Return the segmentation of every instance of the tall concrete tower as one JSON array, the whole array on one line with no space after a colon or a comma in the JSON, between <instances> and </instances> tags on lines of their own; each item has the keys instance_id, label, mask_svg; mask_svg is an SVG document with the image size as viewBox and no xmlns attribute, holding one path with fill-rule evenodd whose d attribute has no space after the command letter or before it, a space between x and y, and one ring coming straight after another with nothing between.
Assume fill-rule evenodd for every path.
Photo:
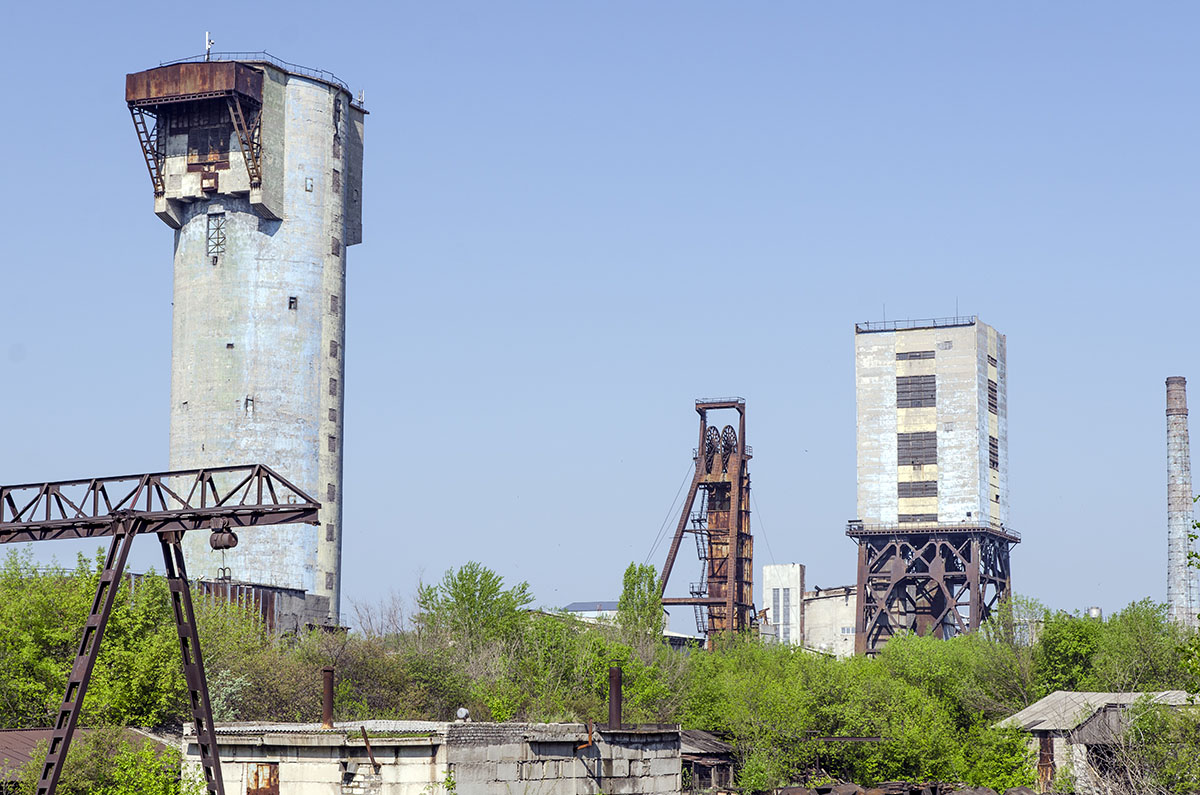
<instances>
[{"instance_id":1,"label":"tall concrete tower","mask_svg":"<svg viewBox=\"0 0 1200 795\"><path fill-rule=\"evenodd\" d=\"M1168 535L1167 596L1169 617L1173 621L1191 627L1198 626L1197 615L1200 611L1200 601L1195 570L1189 566L1189 553L1196 548L1189 536L1193 528L1193 499L1190 460L1186 379L1175 375L1166 379Z\"/></svg>"},{"instance_id":2,"label":"tall concrete tower","mask_svg":"<svg viewBox=\"0 0 1200 795\"><path fill-rule=\"evenodd\" d=\"M265 462L322 503L319 526L293 525L259 529L244 535L235 550L212 552L201 534L185 542L189 572L195 576L290 587L328 598L326 621L338 621L340 592L346 247L360 242L364 110L356 104L348 87L329 73L288 64L264 53L235 57L205 56L127 75L126 96L151 178L156 213L174 232L174 299L170 425L170 468L179 469Z\"/></svg>"},{"instance_id":3,"label":"tall concrete tower","mask_svg":"<svg viewBox=\"0 0 1200 795\"><path fill-rule=\"evenodd\" d=\"M1006 337L973 316L893 323L859 323L855 328L857 419L857 516L846 532L859 543L857 646L859 653L874 653L898 630L947 637L976 629L1010 588L1009 549L1020 537L1008 527L1007 386Z\"/></svg>"}]
</instances>

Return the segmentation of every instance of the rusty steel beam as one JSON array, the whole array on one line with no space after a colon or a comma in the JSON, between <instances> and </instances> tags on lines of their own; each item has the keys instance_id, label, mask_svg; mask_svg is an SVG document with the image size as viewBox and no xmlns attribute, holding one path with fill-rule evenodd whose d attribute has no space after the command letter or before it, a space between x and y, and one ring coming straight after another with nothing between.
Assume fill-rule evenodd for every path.
<instances>
[{"instance_id":1,"label":"rusty steel beam","mask_svg":"<svg viewBox=\"0 0 1200 795\"><path fill-rule=\"evenodd\" d=\"M699 417L699 437L694 455L695 473L669 548L659 584L662 605L692 606L696 612L698 629L710 640L718 633L740 631L753 625L757 619L753 603L753 543L750 526L748 462L753 452L745 442L745 401L739 397L696 401L695 409ZM702 569L700 581L689 585L690 597L664 597L685 533L694 536ZM722 430L708 424L708 411L733 410L738 413L738 428L727 424Z\"/></svg>"},{"instance_id":2,"label":"rusty steel beam","mask_svg":"<svg viewBox=\"0 0 1200 795\"><path fill-rule=\"evenodd\" d=\"M214 547L237 545L232 528L297 523L317 524L320 504L265 465L249 465L78 480L0 486L0 544L42 540L112 537L112 541L72 669L36 789L37 795L54 795L132 542L137 535L158 534L162 547L192 713L208 794L225 795L208 691L181 544L182 533L196 529L211 530Z\"/></svg>"},{"instance_id":3,"label":"rusty steel beam","mask_svg":"<svg viewBox=\"0 0 1200 795\"><path fill-rule=\"evenodd\" d=\"M875 655L892 635L905 631L945 638L976 631L1011 590L1010 549L1020 538L1013 530L985 525L948 524L894 525L887 529L851 522L846 533L859 543L857 587L856 653Z\"/></svg>"},{"instance_id":4,"label":"rusty steel beam","mask_svg":"<svg viewBox=\"0 0 1200 795\"><path fill-rule=\"evenodd\" d=\"M142 533L302 523L316 524L319 503L265 465L247 465L80 480L0 486L0 544L43 540L109 537L114 534L114 517L136 513Z\"/></svg>"}]
</instances>

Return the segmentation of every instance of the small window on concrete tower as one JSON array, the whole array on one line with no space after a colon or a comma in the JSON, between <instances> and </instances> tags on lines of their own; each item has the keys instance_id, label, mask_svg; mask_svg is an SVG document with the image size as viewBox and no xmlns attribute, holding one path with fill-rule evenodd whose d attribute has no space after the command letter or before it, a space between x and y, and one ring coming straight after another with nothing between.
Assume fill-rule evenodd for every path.
<instances>
[{"instance_id":1,"label":"small window on concrete tower","mask_svg":"<svg viewBox=\"0 0 1200 795\"><path fill-rule=\"evenodd\" d=\"M330 312L335 315L339 314L339 297L336 295L330 295Z\"/></svg>"},{"instance_id":2,"label":"small window on concrete tower","mask_svg":"<svg viewBox=\"0 0 1200 795\"><path fill-rule=\"evenodd\" d=\"M327 484L327 501L335 501L337 496L337 490L335 484Z\"/></svg>"},{"instance_id":3,"label":"small window on concrete tower","mask_svg":"<svg viewBox=\"0 0 1200 795\"><path fill-rule=\"evenodd\" d=\"M339 344L337 340L331 340L330 343L329 353L330 357L337 358L339 354Z\"/></svg>"},{"instance_id":4,"label":"small window on concrete tower","mask_svg":"<svg viewBox=\"0 0 1200 795\"><path fill-rule=\"evenodd\" d=\"M336 528L335 524L327 523L326 526L326 541L332 541L336 540Z\"/></svg>"},{"instance_id":5,"label":"small window on concrete tower","mask_svg":"<svg viewBox=\"0 0 1200 795\"><path fill-rule=\"evenodd\" d=\"M225 253L226 248L225 213L212 213L207 216L206 240L207 244L207 255L214 256Z\"/></svg>"},{"instance_id":6,"label":"small window on concrete tower","mask_svg":"<svg viewBox=\"0 0 1200 795\"><path fill-rule=\"evenodd\" d=\"M332 396L336 396L338 393L338 382L336 378L329 378L329 394Z\"/></svg>"},{"instance_id":7,"label":"small window on concrete tower","mask_svg":"<svg viewBox=\"0 0 1200 795\"><path fill-rule=\"evenodd\" d=\"M337 437L332 435L328 436L328 452L337 452Z\"/></svg>"},{"instance_id":8,"label":"small window on concrete tower","mask_svg":"<svg viewBox=\"0 0 1200 795\"><path fill-rule=\"evenodd\" d=\"M298 310L298 296L290 296L288 299L288 310Z\"/></svg>"}]
</instances>

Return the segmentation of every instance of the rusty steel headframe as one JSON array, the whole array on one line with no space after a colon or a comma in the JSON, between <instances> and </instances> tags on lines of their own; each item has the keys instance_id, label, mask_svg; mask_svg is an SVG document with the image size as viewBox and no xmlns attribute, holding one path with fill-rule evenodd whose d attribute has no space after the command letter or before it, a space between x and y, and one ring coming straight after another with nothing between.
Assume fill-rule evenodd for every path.
<instances>
[{"instance_id":1,"label":"rusty steel headframe","mask_svg":"<svg viewBox=\"0 0 1200 795\"><path fill-rule=\"evenodd\" d=\"M695 472L661 575L659 596L664 595L684 534L693 534L701 564L701 579L689 585L690 597L662 598L663 605L691 605L695 610L698 628L710 641L717 633L744 630L756 621L753 603L753 542L750 526L750 482L747 465L753 451L745 442L745 400L740 398L696 400L695 409L699 416L699 443L693 453ZM733 410L738 413L738 428L726 424L723 429L708 425L708 411Z\"/></svg>"},{"instance_id":2,"label":"rusty steel headframe","mask_svg":"<svg viewBox=\"0 0 1200 795\"><path fill-rule=\"evenodd\" d=\"M856 654L877 654L889 638L902 631L945 638L977 630L1004 597L1011 593L1010 547L1020 541L1020 535L1009 528L985 524L944 524L934 523L871 525L850 521L846 533L859 544L857 585Z\"/></svg>"},{"instance_id":3,"label":"rusty steel headframe","mask_svg":"<svg viewBox=\"0 0 1200 795\"><path fill-rule=\"evenodd\" d=\"M248 465L0 487L0 543L108 537L112 538L70 674L64 699L56 716L47 755L40 773L36 795L55 793L133 540L139 535L157 533L162 549L172 608L178 632L191 712L207 793L225 795L199 639L181 543L184 531L206 529L228 540L233 528L300 523L317 524L320 504L265 465Z\"/></svg>"}]
</instances>

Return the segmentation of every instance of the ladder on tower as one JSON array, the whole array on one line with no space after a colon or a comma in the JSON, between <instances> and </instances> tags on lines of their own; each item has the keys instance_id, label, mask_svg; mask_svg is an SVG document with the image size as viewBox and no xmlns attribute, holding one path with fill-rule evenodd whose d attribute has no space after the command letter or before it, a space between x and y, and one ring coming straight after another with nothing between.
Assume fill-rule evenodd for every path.
<instances>
[{"instance_id":1,"label":"ladder on tower","mask_svg":"<svg viewBox=\"0 0 1200 795\"><path fill-rule=\"evenodd\" d=\"M165 185L162 166L157 146L156 136L146 124L146 113L142 108L129 107L135 128L148 169L156 197L164 196L165 192Z\"/></svg>"}]
</instances>

